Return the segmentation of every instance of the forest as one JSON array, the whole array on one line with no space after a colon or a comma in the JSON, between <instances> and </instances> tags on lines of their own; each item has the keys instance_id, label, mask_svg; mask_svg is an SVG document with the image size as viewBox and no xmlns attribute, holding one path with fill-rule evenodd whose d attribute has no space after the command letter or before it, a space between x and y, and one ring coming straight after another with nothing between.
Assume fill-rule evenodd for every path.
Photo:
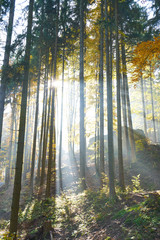
<instances>
[{"instance_id":1,"label":"forest","mask_svg":"<svg viewBox=\"0 0 160 240\"><path fill-rule=\"evenodd\" d=\"M160 82L160 0L154 0L6 0L0 0L0 240L51 240L55 239L106 240L160 240Z\"/></svg>"}]
</instances>

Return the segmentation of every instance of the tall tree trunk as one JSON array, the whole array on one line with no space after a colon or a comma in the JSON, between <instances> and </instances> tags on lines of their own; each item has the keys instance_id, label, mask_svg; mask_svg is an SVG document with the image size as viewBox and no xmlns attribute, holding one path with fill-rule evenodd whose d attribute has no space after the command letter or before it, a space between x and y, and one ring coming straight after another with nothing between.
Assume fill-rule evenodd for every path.
<instances>
[{"instance_id":1,"label":"tall tree trunk","mask_svg":"<svg viewBox=\"0 0 160 240\"><path fill-rule=\"evenodd\" d=\"M77 165L75 154L75 140L76 128L75 130L76 122L76 118L77 110L76 106L77 102L77 98L78 96L74 93L76 92L75 83L76 83L75 78L76 78L75 75L75 65L73 64L74 65L73 74L74 79L72 85L71 91L72 105L71 105L72 107L70 113L71 111L70 126L70 132L72 132L72 143L70 140L70 143L71 147L70 147L72 150L72 157L71 157L75 162Z\"/></svg>"},{"instance_id":2,"label":"tall tree trunk","mask_svg":"<svg viewBox=\"0 0 160 240\"><path fill-rule=\"evenodd\" d=\"M38 165L37 170L36 183L39 184L40 180L40 172L42 156L42 142L43 138L44 122L44 117L45 101L45 87L44 85L43 100L43 107L42 111L41 128L40 135L39 148L39 152L38 156L37 165ZM41 11L41 20L42 20L40 32L39 45L39 53L40 63L39 68L40 66L39 73L39 77L41 74L41 64L42 60L41 57L42 59L41 47L43 36L44 20L44 0L42 0Z\"/></svg>"},{"instance_id":3,"label":"tall tree trunk","mask_svg":"<svg viewBox=\"0 0 160 240\"><path fill-rule=\"evenodd\" d=\"M114 173L114 156L113 137L113 109L112 90L112 80L110 72L109 55L109 31L108 24L107 25L106 23L105 32L106 51L106 67L107 85L107 106L108 124L108 153L109 171L109 188L110 196L111 198L115 196L115 192ZM108 7L107 0L105 0L105 21L108 23L109 21Z\"/></svg>"},{"instance_id":4,"label":"tall tree trunk","mask_svg":"<svg viewBox=\"0 0 160 240\"><path fill-rule=\"evenodd\" d=\"M62 70L62 85L61 100L61 113L60 128L60 137L59 152L59 178L60 192L63 191L62 178L61 160L62 154L62 131L63 115L63 93L64 89L63 91L64 87L64 67L65 67L64 65L65 61L64 63L65 53L65 45L63 48L63 61L62 65L63 63Z\"/></svg>"},{"instance_id":5,"label":"tall tree trunk","mask_svg":"<svg viewBox=\"0 0 160 240\"><path fill-rule=\"evenodd\" d=\"M36 148L37 132L38 122L39 106L39 94L40 84L41 68L41 50L39 50L39 56L38 73L38 77L37 88L36 105L35 120L34 127L33 144L32 153L31 168L30 185L30 190L32 194L33 192L33 188L34 176L35 160Z\"/></svg>"},{"instance_id":6,"label":"tall tree trunk","mask_svg":"<svg viewBox=\"0 0 160 240\"><path fill-rule=\"evenodd\" d=\"M11 178L13 178L14 174L15 164L16 160L17 144L17 121L16 116L18 112L16 106L16 96L14 96L13 105L14 103L13 109L14 107L14 112L13 127L14 135L14 139L13 143L15 144L12 144L13 146L12 163L11 168Z\"/></svg>"},{"instance_id":7,"label":"tall tree trunk","mask_svg":"<svg viewBox=\"0 0 160 240\"><path fill-rule=\"evenodd\" d=\"M27 146L27 159L23 159L26 161L26 171L29 172L30 172L31 168L31 160L32 144L32 132L33 124L32 126L33 121L34 111L34 104L32 103L31 107L30 105L28 106L30 110L29 111L29 116L28 133L26 139L25 137L26 141L25 143ZM29 105L29 100L28 103Z\"/></svg>"},{"instance_id":8,"label":"tall tree trunk","mask_svg":"<svg viewBox=\"0 0 160 240\"><path fill-rule=\"evenodd\" d=\"M50 130L49 147L49 151L48 168L47 177L46 194L46 198L50 197L51 195L51 179L53 175L53 196L55 196L56 190L56 140L55 121L55 89L53 86L52 91L51 112ZM56 19L56 35L54 49L54 57L52 54L52 56L54 59L54 72L53 81L56 81L57 67L57 60L58 42L58 32L59 14L59 10L60 0L57 0Z\"/></svg>"},{"instance_id":9,"label":"tall tree trunk","mask_svg":"<svg viewBox=\"0 0 160 240\"><path fill-rule=\"evenodd\" d=\"M129 137L131 149L132 161L133 162L137 161L136 160L136 154L135 143L134 139L133 128L131 112L130 100L129 91L128 83L127 72L127 71L126 54L124 40L122 43L122 62L124 69L124 74L123 72L124 76L123 74L125 81L125 88L126 94L125 92L126 97L127 111L128 122L129 128Z\"/></svg>"},{"instance_id":10,"label":"tall tree trunk","mask_svg":"<svg viewBox=\"0 0 160 240\"><path fill-rule=\"evenodd\" d=\"M45 175L45 171L46 157L47 147L48 139L48 135L47 118L47 114L48 92L48 75L49 67L48 63L49 59L49 49L47 49L46 60L45 77L45 102L44 107L45 105L44 123L44 127L43 142L42 160L42 166L41 173L40 186L42 187L44 183Z\"/></svg>"},{"instance_id":11,"label":"tall tree trunk","mask_svg":"<svg viewBox=\"0 0 160 240\"><path fill-rule=\"evenodd\" d=\"M82 190L86 189L85 174L86 153L85 150L85 135L84 116L85 116L84 109L84 70L84 50L83 52L84 44L84 10L83 6L84 4L84 0L80 0L80 177Z\"/></svg>"},{"instance_id":12,"label":"tall tree trunk","mask_svg":"<svg viewBox=\"0 0 160 240\"><path fill-rule=\"evenodd\" d=\"M119 42L118 25L118 0L115 0L115 15L116 33L116 70L117 88L117 112L118 130L118 152L119 170L119 183L122 190L125 190L124 179L124 173L123 162L122 145L122 137L121 120L121 101L120 90L121 86L120 69L120 65L119 48Z\"/></svg>"},{"instance_id":13,"label":"tall tree trunk","mask_svg":"<svg viewBox=\"0 0 160 240\"><path fill-rule=\"evenodd\" d=\"M26 117L27 97L28 80L29 72L29 62L30 58L31 40L32 19L33 17L33 8L34 0L30 0L29 7L28 21L27 34L26 46L25 55L24 76L22 94L21 106L20 121L19 131L18 146L17 154L16 167L15 177L14 184L13 194L11 211L10 226L10 233L17 233L18 221L18 215L20 198L21 184L22 169L23 159L24 142L25 128Z\"/></svg>"},{"instance_id":14,"label":"tall tree trunk","mask_svg":"<svg viewBox=\"0 0 160 240\"><path fill-rule=\"evenodd\" d=\"M8 151L8 159L7 159L8 161L6 169L5 184L8 188L9 182L10 184L11 172L11 161L12 151L13 135L13 133L14 119L15 111L14 106L12 106L12 110L10 130L11 134L10 135L10 139Z\"/></svg>"},{"instance_id":15,"label":"tall tree trunk","mask_svg":"<svg viewBox=\"0 0 160 240\"><path fill-rule=\"evenodd\" d=\"M0 149L1 147L2 132L3 122L4 104L5 100L5 95L7 83L9 71L9 63L10 53L11 41L13 29L14 12L15 8L15 0L11 0L10 2L10 6L9 21L7 31L7 35L5 49L3 65L2 70L2 74L0 90Z\"/></svg>"},{"instance_id":16,"label":"tall tree trunk","mask_svg":"<svg viewBox=\"0 0 160 240\"><path fill-rule=\"evenodd\" d=\"M40 173L41 175L40 171L42 163L42 142L44 145L43 140L44 138L45 140L44 135L44 131L45 117L46 119L45 112L46 108L45 99L46 91L46 87L44 84L43 100L43 108L42 112L41 127L41 132L40 136L39 149L38 163L37 176L37 183L41 182L40 181Z\"/></svg>"},{"instance_id":17,"label":"tall tree trunk","mask_svg":"<svg viewBox=\"0 0 160 240\"><path fill-rule=\"evenodd\" d=\"M100 181L101 187L103 186L104 162L104 111L103 94L103 47L104 37L103 24L104 16L103 12L104 2L105 1L101 0L101 16L100 33L100 66L99 79L99 83L100 101Z\"/></svg>"},{"instance_id":18,"label":"tall tree trunk","mask_svg":"<svg viewBox=\"0 0 160 240\"><path fill-rule=\"evenodd\" d=\"M96 84L95 82L96 90L96 98L95 113L95 146L94 144L95 148L95 169L97 174L99 175L99 84L97 80L98 78L98 65L99 65L97 62L96 73ZM98 83L98 87L97 85Z\"/></svg>"},{"instance_id":19,"label":"tall tree trunk","mask_svg":"<svg viewBox=\"0 0 160 240\"><path fill-rule=\"evenodd\" d=\"M156 136L156 132L155 119L155 117L154 105L153 92L153 80L151 75L152 71L151 66L150 64L150 85L151 99L152 111L152 115L153 129L153 136L154 142L155 144L157 140Z\"/></svg>"},{"instance_id":20,"label":"tall tree trunk","mask_svg":"<svg viewBox=\"0 0 160 240\"><path fill-rule=\"evenodd\" d=\"M52 89L50 85L49 99L48 106L48 110L47 123L46 130L47 128L46 133L46 142L48 145L48 137L50 125L50 121L51 115L50 117L51 113L51 109L52 95ZM51 68L51 77L52 75L52 66Z\"/></svg>"},{"instance_id":21,"label":"tall tree trunk","mask_svg":"<svg viewBox=\"0 0 160 240\"><path fill-rule=\"evenodd\" d=\"M125 143L127 156L127 160L129 165L130 165L131 159L131 153L130 148L129 137L127 125L127 95L126 90L127 72L125 60L125 52L124 39L122 35L121 37L121 43L122 59L122 72L123 76L122 89L122 104L123 116L124 132ZM121 26L121 30L123 33L123 29Z\"/></svg>"},{"instance_id":22,"label":"tall tree trunk","mask_svg":"<svg viewBox=\"0 0 160 240\"><path fill-rule=\"evenodd\" d=\"M23 182L26 178L26 175L28 170L30 169L28 169L29 163L29 147L30 145L28 141L29 131L30 122L31 112L31 108L29 104L30 100L30 94L29 94L28 98L27 111L26 109L27 113L27 117L25 133L25 139L24 144L25 142L24 155L23 171Z\"/></svg>"},{"instance_id":23,"label":"tall tree trunk","mask_svg":"<svg viewBox=\"0 0 160 240\"><path fill-rule=\"evenodd\" d=\"M147 129L146 114L146 108L145 104L144 91L143 77L141 74L141 89L142 101L143 113L144 127L144 131L147 138L148 136Z\"/></svg>"},{"instance_id":24,"label":"tall tree trunk","mask_svg":"<svg viewBox=\"0 0 160 240\"><path fill-rule=\"evenodd\" d=\"M63 118L63 98L64 92L63 94L64 90L64 78L65 62L65 51L66 35L66 18L67 4L67 0L65 0L64 4L65 10L64 14L63 31L63 36L64 40L63 45L63 49L62 66L62 83L61 100L61 113L60 117L61 115L60 126L60 138L59 143L60 141L59 146L59 162L58 160L59 166L59 186L60 194L63 190L62 173L62 134Z\"/></svg>"}]
</instances>

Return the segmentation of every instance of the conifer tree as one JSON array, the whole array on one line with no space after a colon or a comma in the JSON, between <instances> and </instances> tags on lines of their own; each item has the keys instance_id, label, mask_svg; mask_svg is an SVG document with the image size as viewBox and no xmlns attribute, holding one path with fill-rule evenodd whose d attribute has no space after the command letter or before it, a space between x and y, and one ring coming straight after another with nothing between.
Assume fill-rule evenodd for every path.
<instances>
[{"instance_id":1,"label":"conifer tree","mask_svg":"<svg viewBox=\"0 0 160 240\"><path fill-rule=\"evenodd\" d=\"M16 237L17 232L18 222L18 216L20 197L21 187L22 167L23 161L24 141L25 127L26 117L27 97L28 80L29 72L30 48L31 50L31 31L32 27L33 9L34 0L30 0L29 5L28 21L27 32L26 48L25 53L24 77L23 84L22 97L21 104L20 123L19 128L18 147L17 152L16 169L15 176L13 193L12 202L11 212L10 225L10 233L14 233Z\"/></svg>"},{"instance_id":2,"label":"conifer tree","mask_svg":"<svg viewBox=\"0 0 160 240\"><path fill-rule=\"evenodd\" d=\"M101 188L103 184L104 163L104 111L103 94L103 54L104 48L103 50L104 40L104 15L103 10L104 6L104 2L105 1L101 0L101 12L100 29L100 63L99 78L99 82L100 100L100 172Z\"/></svg>"},{"instance_id":3,"label":"conifer tree","mask_svg":"<svg viewBox=\"0 0 160 240\"><path fill-rule=\"evenodd\" d=\"M84 106L85 102L84 104L84 0L80 0L80 174L82 190L83 190L86 188L85 177L85 169L86 159L86 155L85 148L86 150L85 143L85 132L84 117L85 115L84 110L85 112Z\"/></svg>"},{"instance_id":4,"label":"conifer tree","mask_svg":"<svg viewBox=\"0 0 160 240\"><path fill-rule=\"evenodd\" d=\"M110 66L111 68L110 56L111 52L109 50L109 17L108 6L108 2L109 1L105 0L105 19L106 23L105 28L105 34L106 52L106 67L107 85L107 107L108 125L108 152L109 170L109 186L110 196L111 198L115 196L115 188L114 177L115 179L114 172L114 156L113 137L113 108L112 89L112 84L111 71ZM112 3L112 1L109 2ZM112 60L112 55L111 58Z\"/></svg>"},{"instance_id":5,"label":"conifer tree","mask_svg":"<svg viewBox=\"0 0 160 240\"><path fill-rule=\"evenodd\" d=\"M117 89L117 119L118 125L117 123L118 131L118 152L119 170L119 182L120 186L122 189L123 190L125 189L124 182L124 176L123 161L122 144L122 137L121 120L121 99L120 92L121 84L120 67L120 62L119 49L119 45L118 22L118 0L115 0L115 16L116 34L116 71Z\"/></svg>"},{"instance_id":6,"label":"conifer tree","mask_svg":"<svg viewBox=\"0 0 160 240\"><path fill-rule=\"evenodd\" d=\"M0 91L0 149L1 147L2 130L3 124L3 115L4 111L5 97L6 90L8 77L9 73L9 62L11 46L11 41L13 29L14 12L15 8L15 0L11 0L10 3L10 8L9 19L7 31L7 35L5 49L3 65L2 72L1 82Z\"/></svg>"}]
</instances>

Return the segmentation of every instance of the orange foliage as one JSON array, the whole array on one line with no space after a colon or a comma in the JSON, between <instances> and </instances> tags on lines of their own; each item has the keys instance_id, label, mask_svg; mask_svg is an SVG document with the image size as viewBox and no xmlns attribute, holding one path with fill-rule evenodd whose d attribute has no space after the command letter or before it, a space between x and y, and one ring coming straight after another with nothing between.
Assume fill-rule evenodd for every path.
<instances>
[{"instance_id":1,"label":"orange foliage","mask_svg":"<svg viewBox=\"0 0 160 240\"><path fill-rule=\"evenodd\" d=\"M142 73L148 66L152 65L152 69L153 69L157 61L160 60L160 36L156 37L155 36L153 41L151 41L143 42L137 45L133 52L132 64L134 68L134 72L132 80L134 81L138 81L139 80Z\"/></svg>"}]
</instances>

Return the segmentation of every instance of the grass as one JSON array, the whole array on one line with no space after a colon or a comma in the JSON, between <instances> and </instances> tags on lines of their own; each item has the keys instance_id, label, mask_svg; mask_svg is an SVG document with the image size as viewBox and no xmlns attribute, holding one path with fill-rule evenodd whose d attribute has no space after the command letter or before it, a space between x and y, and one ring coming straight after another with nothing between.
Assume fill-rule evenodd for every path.
<instances>
[{"instance_id":1,"label":"grass","mask_svg":"<svg viewBox=\"0 0 160 240\"><path fill-rule=\"evenodd\" d=\"M50 221L55 232L55 239L87 239L88 236L91 239L96 236L98 237L93 239L101 239L105 240L114 239L128 240L132 239L143 240L149 240L160 239L160 195L157 193L144 193L140 191L139 176L133 178L133 186L126 189L131 189L131 192L122 193L117 187L117 200L110 200L108 196L108 191L106 186L101 190L97 191L87 190L82 193L76 194L68 192L56 197L56 201L54 198L39 201L36 199L29 200L25 208L19 212L19 228L26 231L28 235L33 236L39 235L45 221ZM25 238L21 238L23 231L19 232L20 240Z\"/></svg>"},{"instance_id":2,"label":"grass","mask_svg":"<svg viewBox=\"0 0 160 240\"><path fill-rule=\"evenodd\" d=\"M158 232L158 230L160 226L160 196L156 194L153 194L153 196L148 196L147 199L142 202L135 205L129 206L131 207L126 207L122 209L114 214L113 219L118 219L123 220L122 222L123 228L126 234L126 240L133 239L146 239L150 240L155 239L160 237L160 232Z\"/></svg>"}]
</instances>

